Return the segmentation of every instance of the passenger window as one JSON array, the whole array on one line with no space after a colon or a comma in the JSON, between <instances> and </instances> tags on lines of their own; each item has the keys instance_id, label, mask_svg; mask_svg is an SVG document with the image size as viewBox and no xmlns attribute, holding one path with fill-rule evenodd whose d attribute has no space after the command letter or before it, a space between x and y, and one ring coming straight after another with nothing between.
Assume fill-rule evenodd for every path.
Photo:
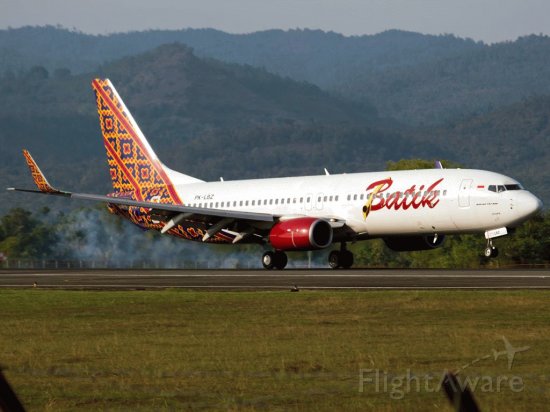
<instances>
[{"instance_id":1,"label":"passenger window","mask_svg":"<svg viewBox=\"0 0 550 412\"><path fill-rule=\"evenodd\" d=\"M310 202L311 200L311 199L309 196L307 199L308 204Z\"/></svg>"},{"instance_id":2,"label":"passenger window","mask_svg":"<svg viewBox=\"0 0 550 412\"><path fill-rule=\"evenodd\" d=\"M354 194L353 199L353 200L357 200L357 194Z\"/></svg>"},{"instance_id":3,"label":"passenger window","mask_svg":"<svg viewBox=\"0 0 550 412\"><path fill-rule=\"evenodd\" d=\"M264 205L267 205L267 199L264 199Z\"/></svg>"},{"instance_id":4,"label":"passenger window","mask_svg":"<svg viewBox=\"0 0 550 412\"><path fill-rule=\"evenodd\" d=\"M339 195L335 196L335 201L337 202L339 200L339 196L337 196Z\"/></svg>"},{"instance_id":5,"label":"passenger window","mask_svg":"<svg viewBox=\"0 0 550 412\"><path fill-rule=\"evenodd\" d=\"M255 200L252 200L252 204L250 205L255 206Z\"/></svg>"},{"instance_id":6,"label":"passenger window","mask_svg":"<svg viewBox=\"0 0 550 412\"><path fill-rule=\"evenodd\" d=\"M320 203L322 199L321 197L318 197L318 202Z\"/></svg>"},{"instance_id":7,"label":"passenger window","mask_svg":"<svg viewBox=\"0 0 550 412\"><path fill-rule=\"evenodd\" d=\"M351 196L349 193L347 196L347 200L350 201L351 200Z\"/></svg>"},{"instance_id":8,"label":"passenger window","mask_svg":"<svg viewBox=\"0 0 550 412\"><path fill-rule=\"evenodd\" d=\"M275 205L279 204L278 203L278 199L275 199Z\"/></svg>"},{"instance_id":9,"label":"passenger window","mask_svg":"<svg viewBox=\"0 0 550 412\"><path fill-rule=\"evenodd\" d=\"M303 197L300 198L300 203L303 203Z\"/></svg>"},{"instance_id":10,"label":"passenger window","mask_svg":"<svg viewBox=\"0 0 550 412\"><path fill-rule=\"evenodd\" d=\"M323 201L326 202L327 200L327 196L324 196Z\"/></svg>"},{"instance_id":11,"label":"passenger window","mask_svg":"<svg viewBox=\"0 0 550 412\"><path fill-rule=\"evenodd\" d=\"M273 199L270 199L269 201L269 205L272 205L273 203Z\"/></svg>"},{"instance_id":12,"label":"passenger window","mask_svg":"<svg viewBox=\"0 0 550 412\"><path fill-rule=\"evenodd\" d=\"M330 196L329 198L329 202L330 200L332 203L333 199L333 196Z\"/></svg>"},{"instance_id":13,"label":"passenger window","mask_svg":"<svg viewBox=\"0 0 550 412\"><path fill-rule=\"evenodd\" d=\"M243 206L243 202L242 199L239 203L239 206Z\"/></svg>"},{"instance_id":14,"label":"passenger window","mask_svg":"<svg viewBox=\"0 0 550 412\"><path fill-rule=\"evenodd\" d=\"M289 197L287 200L287 203L290 203L291 199Z\"/></svg>"},{"instance_id":15,"label":"passenger window","mask_svg":"<svg viewBox=\"0 0 550 412\"><path fill-rule=\"evenodd\" d=\"M281 199L281 204L284 204L284 198Z\"/></svg>"},{"instance_id":16,"label":"passenger window","mask_svg":"<svg viewBox=\"0 0 550 412\"><path fill-rule=\"evenodd\" d=\"M364 200L364 194L361 194L360 197L361 200Z\"/></svg>"},{"instance_id":17,"label":"passenger window","mask_svg":"<svg viewBox=\"0 0 550 412\"><path fill-rule=\"evenodd\" d=\"M293 198L293 204L297 203L296 202L296 198Z\"/></svg>"},{"instance_id":18,"label":"passenger window","mask_svg":"<svg viewBox=\"0 0 550 412\"><path fill-rule=\"evenodd\" d=\"M213 202L210 203L210 208L213 208Z\"/></svg>"}]
</instances>

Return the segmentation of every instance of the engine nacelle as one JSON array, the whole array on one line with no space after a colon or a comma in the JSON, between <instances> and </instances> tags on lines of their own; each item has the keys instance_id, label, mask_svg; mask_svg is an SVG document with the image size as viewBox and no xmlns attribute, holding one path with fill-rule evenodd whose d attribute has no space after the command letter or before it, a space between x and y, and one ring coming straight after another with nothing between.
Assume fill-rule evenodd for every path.
<instances>
[{"instance_id":1,"label":"engine nacelle","mask_svg":"<svg viewBox=\"0 0 550 412\"><path fill-rule=\"evenodd\" d=\"M439 236L433 235L426 235L424 236L414 236L392 237L385 238L383 239L386 245L391 249L398 252L407 251L412 251L431 250L440 247L444 242L446 236L440 235Z\"/></svg>"},{"instance_id":2,"label":"engine nacelle","mask_svg":"<svg viewBox=\"0 0 550 412\"><path fill-rule=\"evenodd\" d=\"M271 245L277 250L287 251L292 250L309 250L322 249L327 247L332 243L333 233L332 228L328 222L324 220L310 217L303 217L279 222L274 225L270 231L269 238Z\"/></svg>"}]
</instances>

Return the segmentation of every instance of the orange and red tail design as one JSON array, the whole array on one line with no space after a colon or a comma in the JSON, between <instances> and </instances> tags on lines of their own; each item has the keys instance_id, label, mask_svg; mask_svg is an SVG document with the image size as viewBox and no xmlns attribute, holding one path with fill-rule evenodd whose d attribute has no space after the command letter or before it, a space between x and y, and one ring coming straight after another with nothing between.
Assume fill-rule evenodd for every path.
<instances>
[{"instance_id":1,"label":"orange and red tail design","mask_svg":"<svg viewBox=\"0 0 550 412\"><path fill-rule=\"evenodd\" d=\"M60 191L51 186L42 172L28 151L24 149L23 154L26 160L28 166L30 170L34 181L39 190L46 193L61 193Z\"/></svg>"},{"instance_id":2,"label":"orange and red tail design","mask_svg":"<svg viewBox=\"0 0 550 412\"><path fill-rule=\"evenodd\" d=\"M108 79L94 79L92 83L96 98L100 123L105 145L112 182L115 193L132 193L136 200L155 201L161 203L181 204L182 203L162 164L145 138L141 131L112 84Z\"/></svg>"}]
</instances>

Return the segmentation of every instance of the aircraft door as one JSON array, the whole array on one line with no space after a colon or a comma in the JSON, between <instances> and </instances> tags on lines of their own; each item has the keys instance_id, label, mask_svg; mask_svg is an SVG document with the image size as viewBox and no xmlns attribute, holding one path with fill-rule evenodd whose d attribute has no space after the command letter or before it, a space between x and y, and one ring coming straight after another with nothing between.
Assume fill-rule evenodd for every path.
<instances>
[{"instance_id":1,"label":"aircraft door","mask_svg":"<svg viewBox=\"0 0 550 412\"><path fill-rule=\"evenodd\" d=\"M459 207L469 207L470 205L470 197L471 187L473 180L471 179L464 179L461 183L459 189L458 199Z\"/></svg>"},{"instance_id":2,"label":"aircraft door","mask_svg":"<svg viewBox=\"0 0 550 412\"><path fill-rule=\"evenodd\" d=\"M313 208L312 207L314 201L314 197L312 193L308 193L306 196L305 210L308 211L309 211Z\"/></svg>"},{"instance_id":3,"label":"aircraft door","mask_svg":"<svg viewBox=\"0 0 550 412\"><path fill-rule=\"evenodd\" d=\"M315 200L316 200L316 209L318 210L322 210L323 208L323 193L317 193Z\"/></svg>"}]
</instances>

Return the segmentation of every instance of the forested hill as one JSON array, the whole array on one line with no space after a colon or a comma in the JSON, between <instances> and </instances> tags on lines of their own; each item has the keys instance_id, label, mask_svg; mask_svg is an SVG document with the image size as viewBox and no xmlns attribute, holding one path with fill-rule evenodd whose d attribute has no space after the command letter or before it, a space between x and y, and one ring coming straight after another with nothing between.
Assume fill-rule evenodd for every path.
<instances>
[{"instance_id":1,"label":"forested hill","mask_svg":"<svg viewBox=\"0 0 550 412\"><path fill-rule=\"evenodd\" d=\"M459 55L432 60L427 60L413 66L395 67L382 71L357 71L356 76L349 78L343 78L340 86L334 88L344 95L359 100L367 98L375 103L379 112L411 125L430 125L458 121L467 117L490 112L533 96L550 94L550 37L534 35L518 39L514 42L506 42L464 52Z\"/></svg>"},{"instance_id":2,"label":"forested hill","mask_svg":"<svg viewBox=\"0 0 550 412\"><path fill-rule=\"evenodd\" d=\"M41 65L52 71L58 68L67 68L76 73L85 73L100 64L126 56L139 54L164 44L179 42L192 46L198 56L211 57L228 62L264 67L269 71L298 80L313 83L329 90L339 83L340 78L356 71L410 66L435 59L459 55L464 52L485 48L483 44L449 35L436 36L393 30L374 35L355 36L349 37L337 33L318 30L269 30L246 34L231 34L211 29L153 30L96 36L49 26L0 30L0 72L10 69L15 71Z\"/></svg>"},{"instance_id":3,"label":"forested hill","mask_svg":"<svg viewBox=\"0 0 550 412\"><path fill-rule=\"evenodd\" d=\"M110 63L91 73L75 76L61 70L51 74L41 66L17 75L5 75L0 81L0 165L1 187L33 185L19 150L24 147L30 150L52 181L70 190L108 192L109 186L105 158L90 81L94 76L110 77L158 154L168 166L204 179L260 177L321 173L325 166L334 171L352 171L381 168L386 160L402 158L409 149L409 142L399 135L388 131L368 108L332 96L312 85L281 78L260 69L198 58L185 46L173 44L162 46L149 52ZM18 201L25 205L25 197L1 192L0 207L14 206ZM32 197L35 202L59 202L50 198L42 200ZM419 154L425 154L419 145Z\"/></svg>"},{"instance_id":4,"label":"forested hill","mask_svg":"<svg viewBox=\"0 0 550 412\"><path fill-rule=\"evenodd\" d=\"M315 84L323 89L358 101L373 103L380 113L413 125L438 124L492 111L500 106L511 104L536 94L550 94L550 38L546 36L527 36L514 41L490 45L449 35L436 36L393 30L374 35L348 37L336 33L317 30L273 30L237 35L210 29L156 30L95 36L53 27L26 27L17 29L0 30L0 73L9 70L16 73L36 65L43 66L52 73L57 69L67 68L74 73L86 73L101 64L126 56L139 54L167 43L180 42L193 47L197 56L217 58L222 61L261 67L272 73Z\"/></svg>"},{"instance_id":5,"label":"forested hill","mask_svg":"<svg viewBox=\"0 0 550 412\"><path fill-rule=\"evenodd\" d=\"M262 177L321 173L324 167L335 173L383 169L385 162L402 158L446 158L470 167L499 171L518 178L550 205L548 175L550 136L548 99L533 94L550 95L546 85L550 80L550 40L546 37L534 36L490 46L449 36L425 36L393 30L376 36L349 37L315 31L271 31L238 36L210 30L166 32L155 31L104 36L93 36L52 28L28 28L0 31L0 53L29 54L23 69L8 70L0 80L0 186L31 184L19 151L23 147L30 149L52 180L67 189L108 192L109 183L90 80L95 76L110 77L159 155L169 166L204 179ZM276 55L269 70L280 71L285 67L312 74L338 78L342 68L363 72L361 64L370 64L371 70L349 77L356 83L342 84L345 94L326 91L312 84L272 74L268 70L198 56L188 47L176 43L153 48L168 35L187 35L195 44L197 52L205 54L208 44L220 53L234 49L233 59L260 56L253 64L269 66L263 59ZM148 51L108 62L96 69L96 64L119 53L133 54L140 48ZM13 194L8 200L0 191L0 209L14 205ZM403 127L402 119L422 127ZM378 111L363 99L368 94ZM402 123L397 132L392 116Z\"/></svg>"}]
</instances>

